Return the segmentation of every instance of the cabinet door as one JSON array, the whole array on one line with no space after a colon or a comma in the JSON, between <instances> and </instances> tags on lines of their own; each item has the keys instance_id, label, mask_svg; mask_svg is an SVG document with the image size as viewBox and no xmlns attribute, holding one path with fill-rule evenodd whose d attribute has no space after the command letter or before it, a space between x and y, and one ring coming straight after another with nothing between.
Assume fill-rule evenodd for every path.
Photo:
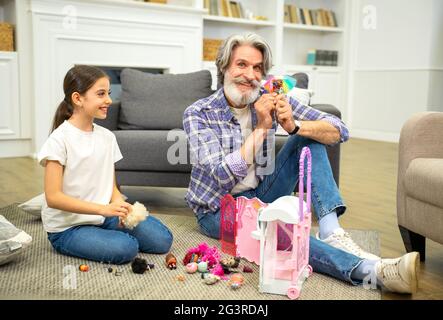
<instances>
[{"instance_id":1,"label":"cabinet door","mask_svg":"<svg viewBox=\"0 0 443 320\"><path fill-rule=\"evenodd\" d=\"M339 72L333 71L329 71L317 70L311 82L312 86L310 89L314 90L314 94L311 100L311 104L319 104L317 103L331 104L338 108L338 109L342 109L341 100L341 76Z\"/></svg>"},{"instance_id":2,"label":"cabinet door","mask_svg":"<svg viewBox=\"0 0 443 320\"><path fill-rule=\"evenodd\" d=\"M0 52L0 139L4 139L19 138L20 134L19 131L20 125L19 121L20 117L18 87L18 78L17 55L15 52Z\"/></svg>"}]
</instances>

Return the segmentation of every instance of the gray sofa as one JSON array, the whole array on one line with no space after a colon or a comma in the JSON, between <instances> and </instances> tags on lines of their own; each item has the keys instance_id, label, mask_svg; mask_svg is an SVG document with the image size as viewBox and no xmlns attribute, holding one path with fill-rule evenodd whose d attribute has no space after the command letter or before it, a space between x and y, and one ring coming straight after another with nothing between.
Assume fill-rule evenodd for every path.
<instances>
[{"instance_id":1,"label":"gray sofa","mask_svg":"<svg viewBox=\"0 0 443 320\"><path fill-rule=\"evenodd\" d=\"M186 136L183 130L182 119L184 110L195 101L214 93L211 89L212 80L210 72L206 70L185 74L174 75L170 74L162 75L147 74L137 70L126 69L121 72L122 91L121 102L115 102L108 111L107 120L96 120L96 122L114 132L124 158L116 164L116 174L118 186L188 187L191 169L189 162L189 151L186 144ZM328 147L328 154L335 179L338 185L339 177L340 145ZM312 107L341 117L340 111L332 105L316 105ZM177 160L178 152L177 145L186 149L186 158L179 159L180 163L170 163L167 158L169 149L169 156ZM307 77L303 74L297 74L298 86L307 88ZM276 140L277 152L285 142L286 137L278 136Z\"/></svg>"}]
</instances>

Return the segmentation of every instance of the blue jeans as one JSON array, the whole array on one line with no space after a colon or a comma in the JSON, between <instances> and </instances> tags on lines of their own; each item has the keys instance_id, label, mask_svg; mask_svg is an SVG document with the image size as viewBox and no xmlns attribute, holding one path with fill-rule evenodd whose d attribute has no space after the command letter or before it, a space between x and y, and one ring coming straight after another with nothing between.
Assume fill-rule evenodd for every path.
<instances>
[{"instance_id":1,"label":"blue jeans","mask_svg":"<svg viewBox=\"0 0 443 320\"><path fill-rule=\"evenodd\" d=\"M306 146L310 148L312 159L311 185L312 193L312 205L318 220L335 210L338 216L344 213L346 208L342 200L332 174L332 170L328 159L325 146L310 139L295 135L290 137L276 157L275 168L274 172L270 175L265 176L263 180L256 189L246 191L234 196L243 196L250 198L256 197L269 204L280 197L292 194L298 182L299 176L299 160L302 148ZM362 259L356 256L331 246L311 236L310 241L310 252L309 263L315 272L326 274L354 284L360 283L351 279L351 272L361 263ZM216 212L198 213L197 218L201 231L207 236L218 239L220 230L220 209ZM306 184L306 172L305 174L305 186Z\"/></svg>"},{"instance_id":2,"label":"blue jeans","mask_svg":"<svg viewBox=\"0 0 443 320\"><path fill-rule=\"evenodd\" d=\"M169 229L153 216L148 216L147 219L138 224L134 229L130 230L119 226L119 221L118 217L107 217L102 225L83 225L72 227L64 231L56 233L48 233L48 238L55 250L60 253L85 259L114 264L121 264L129 262L135 258L139 251L147 253L167 253L172 245L173 237Z\"/></svg>"}]
</instances>

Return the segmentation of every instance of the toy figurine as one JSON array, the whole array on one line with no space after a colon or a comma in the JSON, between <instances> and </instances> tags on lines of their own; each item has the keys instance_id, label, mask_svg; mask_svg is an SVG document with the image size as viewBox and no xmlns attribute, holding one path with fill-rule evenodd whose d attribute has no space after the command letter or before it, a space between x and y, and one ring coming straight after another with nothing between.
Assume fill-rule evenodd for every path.
<instances>
[{"instance_id":1,"label":"toy figurine","mask_svg":"<svg viewBox=\"0 0 443 320\"><path fill-rule=\"evenodd\" d=\"M165 258L167 267L171 270L176 269L177 260L175 256L171 253L168 253Z\"/></svg>"},{"instance_id":2,"label":"toy figurine","mask_svg":"<svg viewBox=\"0 0 443 320\"><path fill-rule=\"evenodd\" d=\"M289 76L275 76L269 75L271 76L268 76L265 83L263 84L262 89L262 93L269 93L286 94L294 88L296 84L296 79L293 78Z\"/></svg>"}]
</instances>

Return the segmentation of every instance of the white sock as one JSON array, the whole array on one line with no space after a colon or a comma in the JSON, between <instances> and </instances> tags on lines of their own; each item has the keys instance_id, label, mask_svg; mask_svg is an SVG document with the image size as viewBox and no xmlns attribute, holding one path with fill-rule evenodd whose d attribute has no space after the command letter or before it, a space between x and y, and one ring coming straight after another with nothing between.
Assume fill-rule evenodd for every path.
<instances>
[{"instance_id":1,"label":"white sock","mask_svg":"<svg viewBox=\"0 0 443 320\"><path fill-rule=\"evenodd\" d=\"M326 238L333 233L336 229L340 228L337 215L335 211L334 211L330 213L329 213L319 220L319 229L320 239L324 239Z\"/></svg>"}]
</instances>

